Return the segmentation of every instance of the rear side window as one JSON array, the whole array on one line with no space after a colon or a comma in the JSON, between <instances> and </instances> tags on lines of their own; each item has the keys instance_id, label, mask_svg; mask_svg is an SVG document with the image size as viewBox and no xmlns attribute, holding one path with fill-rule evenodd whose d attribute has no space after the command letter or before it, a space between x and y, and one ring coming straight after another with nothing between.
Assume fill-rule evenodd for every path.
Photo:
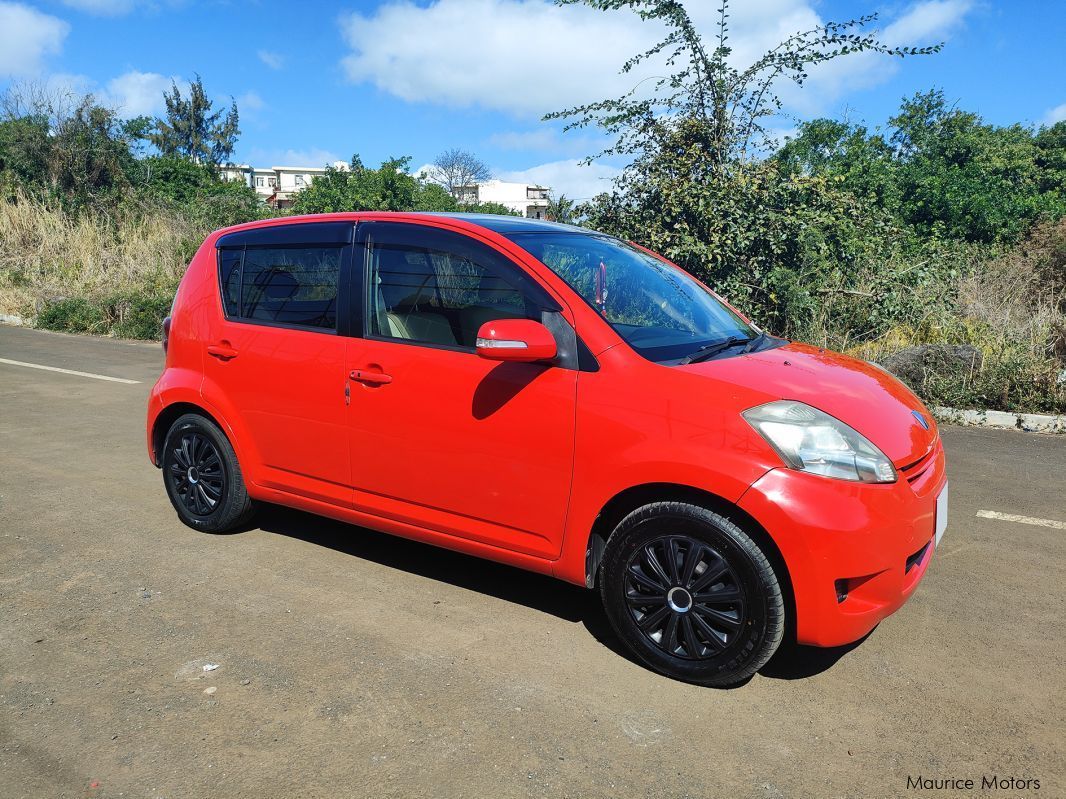
<instances>
[{"instance_id":1,"label":"rear side window","mask_svg":"<svg viewBox=\"0 0 1066 799\"><path fill-rule=\"evenodd\" d=\"M240 270L243 253L243 248L238 250L223 250L219 252L219 265L221 289L226 316L238 316L240 292Z\"/></svg>"},{"instance_id":2,"label":"rear side window","mask_svg":"<svg viewBox=\"0 0 1066 799\"><path fill-rule=\"evenodd\" d=\"M221 250L219 256L219 278L224 307L228 316L255 322L336 330L338 287L344 246L281 247L277 248L249 246L238 250Z\"/></svg>"}]
</instances>

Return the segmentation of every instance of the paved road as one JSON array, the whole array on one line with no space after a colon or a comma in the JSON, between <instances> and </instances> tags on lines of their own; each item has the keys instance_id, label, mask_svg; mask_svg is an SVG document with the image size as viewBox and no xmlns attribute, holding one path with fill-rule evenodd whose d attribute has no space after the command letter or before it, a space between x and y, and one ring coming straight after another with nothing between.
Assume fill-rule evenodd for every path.
<instances>
[{"instance_id":1,"label":"paved road","mask_svg":"<svg viewBox=\"0 0 1066 799\"><path fill-rule=\"evenodd\" d=\"M0 362L0 796L35 796L758 797L889 797L922 795L907 788L906 778L1039 778L1040 790L931 792L928 796L1060 796L1064 795L1064 530L977 517L979 509L1066 522L1066 438L959 428L944 429L952 483L952 521L927 577L912 601L857 646L843 650L800 650L778 658L744 687L726 691L695 688L656 676L619 655L592 596L562 583L279 508L261 515L260 528L229 536L202 536L178 523L142 445L145 398L162 362L158 346L0 327L0 358L142 381L116 383Z\"/></svg>"}]
</instances>

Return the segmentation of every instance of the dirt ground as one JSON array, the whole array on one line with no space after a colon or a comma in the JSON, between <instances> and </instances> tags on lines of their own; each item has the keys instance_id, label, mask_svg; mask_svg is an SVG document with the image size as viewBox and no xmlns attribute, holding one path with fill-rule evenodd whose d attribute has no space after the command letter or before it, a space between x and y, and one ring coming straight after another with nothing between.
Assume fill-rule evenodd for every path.
<instances>
[{"instance_id":1,"label":"dirt ground","mask_svg":"<svg viewBox=\"0 0 1066 799\"><path fill-rule=\"evenodd\" d=\"M781 654L747 685L731 690L702 689L660 678L621 655L592 594L549 579L279 508L262 513L254 530L226 536L200 535L180 524L166 500L159 473L147 462L143 440L145 398L161 366L160 347L0 327L0 358L139 380L139 384L115 383L0 362L0 797L542 797L1064 797L1064 560L1066 529L977 517L979 509L1066 522L1066 438L945 427L951 486L951 523L924 582L910 603L856 646L836 650L801 649ZM906 780L975 779L974 790L913 790ZM981 790L981 778L1039 780L1039 788Z\"/></svg>"}]
</instances>

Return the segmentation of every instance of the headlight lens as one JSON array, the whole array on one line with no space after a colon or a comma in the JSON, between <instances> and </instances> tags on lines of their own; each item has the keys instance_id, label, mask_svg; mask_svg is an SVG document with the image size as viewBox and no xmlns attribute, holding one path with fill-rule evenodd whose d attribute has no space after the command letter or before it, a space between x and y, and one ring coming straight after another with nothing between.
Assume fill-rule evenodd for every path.
<instances>
[{"instance_id":1,"label":"headlight lens","mask_svg":"<svg viewBox=\"0 0 1066 799\"><path fill-rule=\"evenodd\" d=\"M832 478L871 483L891 483L897 480L896 470L890 460L866 438L846 424L813 407L798 401L783 400L773 402L744 411L742 415L781 456L789 467Z\"/></svg>"}]
</instances>

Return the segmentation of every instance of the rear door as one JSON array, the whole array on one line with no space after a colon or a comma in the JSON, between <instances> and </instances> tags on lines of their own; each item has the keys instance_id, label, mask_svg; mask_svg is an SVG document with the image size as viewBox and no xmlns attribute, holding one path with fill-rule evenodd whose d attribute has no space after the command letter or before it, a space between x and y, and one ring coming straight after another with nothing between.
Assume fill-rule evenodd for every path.
<instances>
[{"instance_id":1,"label":"rear door","mask_svg":"<svg viewBox=\"0 0 1066 799\"><path fill-rule=\"evenodd\" d=\"M351 382L350 435L356 506L362 510L450 534L541 557L558 556L572 478L577 372L574 366L493 362L477 356L474 347L477 330L486 321L509 317L544 319L560 310L556 301L507 257L486 244L459 233L419 224L382 222L359 225L356 260L364 262L364 291L352 304L365 337L349 350L348 367Z\"/></svg>"},{"instance_id":2,"label":"rear door","mask_svg":"<svg viewBox=\"0 0 1066 799\"><path fill-rule=\"evenodd\" d=\"M338 334L338 319L348 319L348 275L351 265L353 229L352 223L309 223L260 228L224 236L219 240L218 260L222 310L206 344L205 393L220 394L239 418L248 447L260 463L257 473L263 485L347 506L351 500L349 455L347 446L345 357L348 338Z\"/></svg>"}]
</instances>

